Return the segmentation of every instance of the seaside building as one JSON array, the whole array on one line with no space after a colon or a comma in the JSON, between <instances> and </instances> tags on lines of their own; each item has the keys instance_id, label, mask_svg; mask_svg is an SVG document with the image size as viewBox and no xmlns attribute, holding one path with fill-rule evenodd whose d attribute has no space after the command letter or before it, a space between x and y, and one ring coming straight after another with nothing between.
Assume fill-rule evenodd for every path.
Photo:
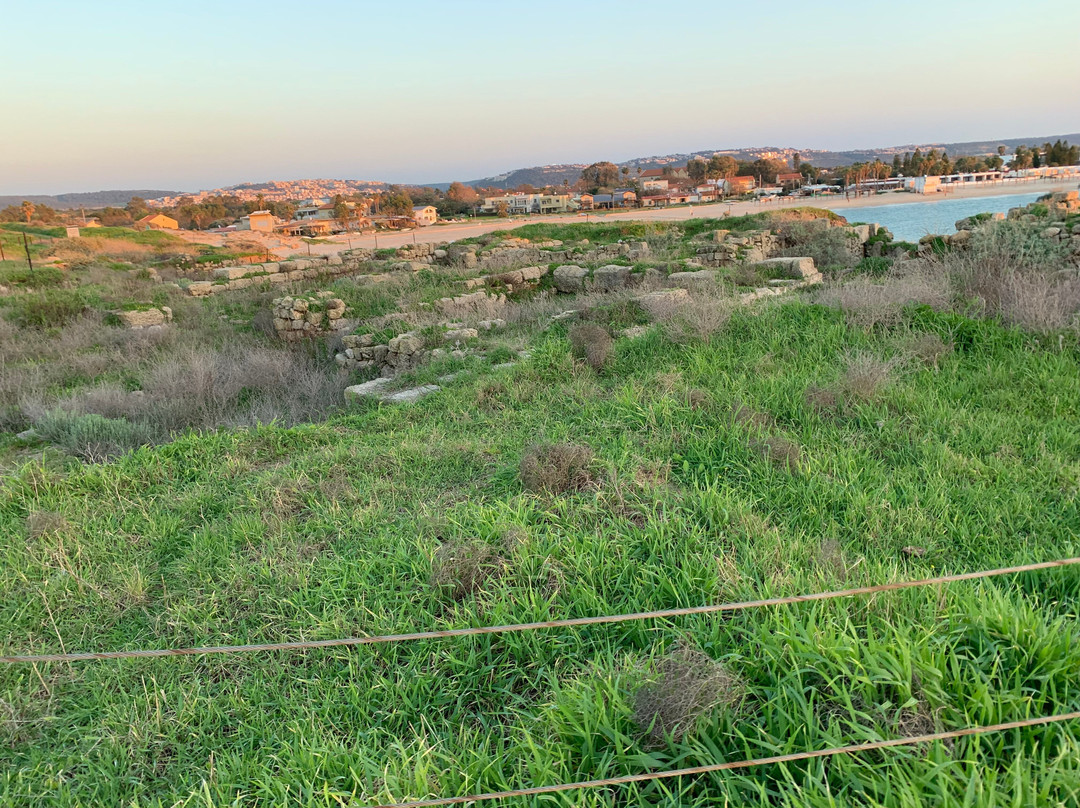
<instances>
[{"instance_id":1,"label":"seaside building","mask_svg":"<svg viewBox=\"0 0 1080 808\"><path fill-rule=\"evenodd\" d=\"M426 226L434 224L438 218L438 214L436 208L430 205L424 206L414 206L412 209L412 217L415 223L419 226Z\"/></svg>"}]
</instances>

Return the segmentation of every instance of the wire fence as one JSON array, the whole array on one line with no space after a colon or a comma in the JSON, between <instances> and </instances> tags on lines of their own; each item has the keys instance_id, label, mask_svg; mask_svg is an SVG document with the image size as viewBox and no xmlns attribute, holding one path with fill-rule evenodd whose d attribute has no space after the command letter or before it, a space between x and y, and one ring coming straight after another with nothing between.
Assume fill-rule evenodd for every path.
<instances>
[{"instance_id":1,"label":"wire fence","mask_svg":"<svg viewBox=\"0 0 1080 808\"><path fill-rule=\"evenodd\" d=\"M829 757L844 754L852 754L881 749L920 744L969 736L1053 724L1080 718L1080 711L1069 713L957 730L871 742L841 747L699 766L687 768L568 783L444 798L382 804L374 808L428 808L518 797L527 797L569 791L615 786L775 764Z\"/></svg>"},{"instance_id":2,"label":"wire fence","mask_svg":"<svg viewBox=\"0 0 1080 808\"><path fill-rule=\"evenodd\" d=\"M287 651L397 643L491 634L521 632L542 629L566 628L739 611L749 609L820 601L1001 576L1080 564L1080 557L1064 559L981 571L802 595L623 614L564 619L515 624L429 631L385 635L239 645L202 646L185 648L11 655L0 656L0 663L32 663L155 658L215 654Z\"/></svg>"}]
</instances>

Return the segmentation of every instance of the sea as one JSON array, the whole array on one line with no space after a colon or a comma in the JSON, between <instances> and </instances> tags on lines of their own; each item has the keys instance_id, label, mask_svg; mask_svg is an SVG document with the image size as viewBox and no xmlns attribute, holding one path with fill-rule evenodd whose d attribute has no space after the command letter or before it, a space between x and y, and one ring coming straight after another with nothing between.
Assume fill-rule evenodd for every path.
<instances>
[{"instance_id":1,"label":"sea","mask_svg":"<svg viewBox=\"0 0 1080 808\"><path fill-rule=\"evenodd\" d=\"M888 228L896 240L915 242L926 234L950 234L955 232L955 222L978 213L1005 213L1011 208L1024 206L1035 201L1047 192L1043 191L1034 193L1010 194L961 199L950 199L891 205L845 207L835 211L851 222L873 222Z\"/></svg>"}]
</instances>

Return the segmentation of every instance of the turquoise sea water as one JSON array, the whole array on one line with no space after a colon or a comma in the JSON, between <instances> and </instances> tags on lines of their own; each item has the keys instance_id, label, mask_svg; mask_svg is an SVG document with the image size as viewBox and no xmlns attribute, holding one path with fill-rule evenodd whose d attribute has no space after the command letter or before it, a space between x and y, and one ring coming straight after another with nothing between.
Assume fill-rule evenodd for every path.
<instances>
[{"instance_id":1,"label":"turquoise sea water","mask_svg":"<svg viewBox=\"0 0 1080 808\"><path fill-rule=\"evenodd\" d=\"M980 213L1004 213L1013 207L1023 206L1035 201L1046 192L1039 192L963 199L953 199L878 206L848 207L835 211L851 222L872 222L887 227L898 240L916 242L921 237L930 233L947 234L955 232L955 221Z\"/></svg>"}]
</instances>

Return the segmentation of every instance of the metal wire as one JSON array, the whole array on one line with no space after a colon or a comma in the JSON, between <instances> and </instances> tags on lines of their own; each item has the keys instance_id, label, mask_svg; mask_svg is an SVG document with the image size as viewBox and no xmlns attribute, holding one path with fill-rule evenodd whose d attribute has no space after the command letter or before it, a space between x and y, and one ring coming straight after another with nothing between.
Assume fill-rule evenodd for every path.
<instances>
[{"instance_id":1,"label":"metal wire","mask_svg":"<svg viewBox=\"0 0 1080 808\"><path fill-rule=\"evenodd\" d=\"M1080 718L1080 711L1052 716L903 738L872 742L848 746L672 770L585 781L487 793L464 796L382 804L374 808L428 808L524 796L532 796L574 790L613 786L773 764L827 757L843 754L852 754L879 749L917 744L1026 727L1046 725Z\"/></svg>"},{"instance_id":2,"label":"metal wire","mask_svg":"<svg viewBox=\"0 0 1080 808\"><path fill-rule=\"evenodd\" d=\"M418 632L376 636L240 645L205 646L184 648L48 654L0 655L0 663L78 662L83 661L166 657L229 653L299 650L394 643L422 640L517 632L541 629L575 627L736 611L771 606L778 606L899 590L921 586L950 583L1080 564L1080 557L1015 566L982 571L803 595L613 615L563 619L516 624Z\"/></svg>"}]
</instances>

